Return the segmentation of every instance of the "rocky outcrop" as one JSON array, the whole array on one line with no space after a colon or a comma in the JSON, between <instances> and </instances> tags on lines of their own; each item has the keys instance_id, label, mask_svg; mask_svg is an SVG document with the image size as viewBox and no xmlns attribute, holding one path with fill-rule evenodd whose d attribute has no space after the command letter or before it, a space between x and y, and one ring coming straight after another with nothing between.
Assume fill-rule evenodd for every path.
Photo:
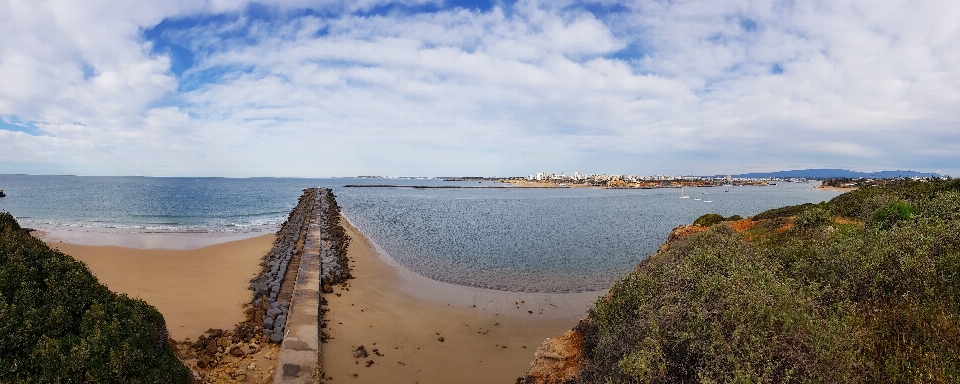
<instances>
[{"instance_id":1,"label":"rocky outcrop","mask_svg":"<svg viewBox=\"0 0 960 384\"><path fill-rule=\"evenodd\" d=\"M709 229L709 227L697 225L681 225L671 230L665 245L684 237L692 234L701 232L705 231Z\"/></svg>"},{"instance_id":2,"label":"rocky outcrop","mask_svg":"<svg viewBox=\"0 0 960 384\"><path fill-rule=\"evenodd\" d=\"M579 378L583 364L584 342L592 326L588 318L582 320L576 327L559 337L546 339L537 350L529 372L520 380L525 384L559 384L572 383Z\"/></svg>"}]
</instances>

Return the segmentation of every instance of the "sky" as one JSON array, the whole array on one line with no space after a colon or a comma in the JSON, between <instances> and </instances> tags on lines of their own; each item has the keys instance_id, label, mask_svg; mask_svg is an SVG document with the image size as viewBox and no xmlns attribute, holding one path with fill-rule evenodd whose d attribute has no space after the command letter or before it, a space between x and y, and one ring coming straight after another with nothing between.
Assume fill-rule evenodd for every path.
<instances>
[{"instance_id":1,"label":"sky","mask_svg":"<svg viewBox=\"0 0 960 384\"><path fill-rule=\"evenodd\" d=\"M516 176L537 173L729 174L811 168L843 168L860 171L904 169L960 175L960 1L811 1L688 0L589 1L295 0L262 3L239 0L0 0L0 173L101 175L325 177L363 175L416 176Z\"/></svg>"}]
</instances>

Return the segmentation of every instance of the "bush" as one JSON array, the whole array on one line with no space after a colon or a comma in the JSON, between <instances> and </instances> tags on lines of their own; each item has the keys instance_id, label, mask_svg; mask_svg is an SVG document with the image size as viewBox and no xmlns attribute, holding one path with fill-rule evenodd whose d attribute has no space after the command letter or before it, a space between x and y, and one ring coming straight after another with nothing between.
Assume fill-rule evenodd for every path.
<instances>
[{"instance_id":1,"label":"bush","mask_svg":"<svg viewBox=\"0 0 960 384\"><path fill-rule=\"evenodd\" d=\"M189 370L174 356L163 317L156 309L143 301L112 293L94 277L83 263L50 248L41 241L25 234L9 213L0 213L0 382L32 382L83 383L92 382L185 383L190 381Z\"/></svg>"},{"instance_id":2,"label":"bush","mask_svg":"<svg viewBox=\"0 0 960 384\"><path fill-rule=\"evenodd\" d=\"M753 220L764 220L787 217L794 216L807 209L815 205L811 203L807 203L799 205L782 207L769 210L753 216Z\"/></svg>"},{"instance_id":3,"label":"bush","mask_svg":"<svg viewBox=\"0 0 960 384\"><path fill-rule=\"evenodd\" d=\"M706 214L701 216L694 221L694 225L704 226L708 227L713 225L724 221L724 216L714 213L709 213L711 214Z\"/></svg>"},{"instance_id":4,"label":"bush","mask_svg":"<svg viewBox=\"0 0 960 384\"><path fill-rule=\"evenodd\" d=\"M705 214L696 219L693 224L696 225L709 227L709 226L726 221L733 221L742 220L742 217L738 215L735 215L725 218L721 215L714 213Z\"/></svg>"},{"instance_id":5,"label":"bush","mask_svg":"<svg viewBox=\"0 0 960 384\"><path fill-rule=\"evenodd\" d=\"M833 221L828 210L820 207L812 207L814 208L809 208L802 211L798 214L795 220L795 224L798 228L805 229L813 228L825 225Z\"/></svg>"},{"instance_id":6,"label":"bush","mask_svg":"<svg viewBox=\"0 0 960 384\"><path fill-rule=\"evenodd\" d=\"M795 227L808 230L831 223L835 211L861 218L867 211L876 216L876 225L836 225L833 230L776 231L774 227L752 231L749 240L723 225L673 241L612 287L607 297L598 299L584 324L593 324L584 335L584 364L578 383L777 382L960 382L960 235L960 193L955 182L922 183L896 183L822 204L785 207L763 213L774 223L796 214ZM865 209L882 201L878 211Z\"/></svg>"},{"instance_id":7,"label":"bush","mask_svg":"<svg viewBox=\"0 0 960 384\"><path fill-rule=\"evenodd\" d=\"M884 208L876 210L873 215L873 221L876 226L881 229L890 229L899 221L909 220L914 209L909 205L901 201L889 202Z\"/></svg>"}]
</instances>

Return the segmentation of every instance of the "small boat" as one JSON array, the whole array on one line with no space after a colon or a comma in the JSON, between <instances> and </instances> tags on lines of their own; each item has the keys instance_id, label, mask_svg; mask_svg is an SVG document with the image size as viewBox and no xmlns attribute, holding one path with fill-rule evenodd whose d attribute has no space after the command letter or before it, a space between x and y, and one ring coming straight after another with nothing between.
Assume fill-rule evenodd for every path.
<instances>
[{"instance_id":1,"label":"small boat","mask_svg":"<svg viewBox=\"0 0 960 384\"><path fill-rule=\"evenodd\" d=\"M703 199L699 198L694 198L695 201L700 201Z\"/></svg>"},{"instance_id":2,"label":"small boat","mask_svg":"<svg viewBox=\"0 0 960 384\"><path fill-rule=\"evenodd\" d=\"M681 187L681 194L679 197L679 198L684 199L686 199L690 197L684 193L684 189L685 188Z\"/></svg>"},{"instance_id":3,"label":"small boat","mask_svg":"<svg viewBox=\"0 0 960 384\"><path fill-rule=\"evenodd\" d=\"M0 197L4 197L6 196L3 191L4 190L0 190Z\"/></svg>"},{"instance_id":4,"label":"small boat","mask_svg":"<svg viewBox=\"0 0 960 384\"><path fill-rule=\"evenodd\" d=\"M710 203L713 201L711 200L702 200L702 202L706 203Z\"/></svg>"}]
</instances>

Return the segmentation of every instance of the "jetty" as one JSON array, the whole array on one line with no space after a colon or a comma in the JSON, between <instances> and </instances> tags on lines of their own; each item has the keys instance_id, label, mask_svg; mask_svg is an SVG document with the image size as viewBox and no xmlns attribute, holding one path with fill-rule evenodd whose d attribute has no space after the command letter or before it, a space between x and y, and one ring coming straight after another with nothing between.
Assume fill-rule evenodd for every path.
<instances>
[{"instance_id":1,"label":"jetty","mask_svg":"<svg viewBox=\"0 0 960 384\"><path fill-rule=\"evenodd\" d=\"M351 277L346 252L350 240L340 223L340 209L331 190L324 188L304 189L297 205L279 231L273 247L263 258L261 273L251 281L250 287L253 292L252 304L268 308L262 324L264 336L281 346L274 383L314 383L322 381L320 354L323 318L321 292L344 282Z\"/></svg>"}]
</instances>

